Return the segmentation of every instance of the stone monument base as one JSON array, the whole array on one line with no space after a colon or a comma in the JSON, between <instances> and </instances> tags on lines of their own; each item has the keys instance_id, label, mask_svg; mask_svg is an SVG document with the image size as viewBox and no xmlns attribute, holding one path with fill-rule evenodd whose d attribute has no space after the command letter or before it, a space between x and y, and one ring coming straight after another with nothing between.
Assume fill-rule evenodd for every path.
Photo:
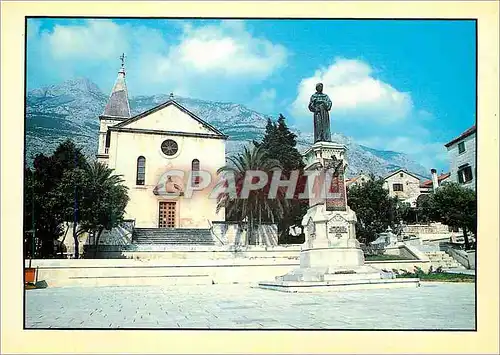
<instances>
[{"instance_id":1,"label":"stone monument base","mask_svg":"<svg viewBox=\"0 0 500 355\"><path fill-rule=\"evenodd\" d=\"M267 281L259 282L259 288L269 289L286 292L317 292L382 288L416 287L420 285L418 278L407 278L397 279L392 272L384 272L364 264L363 253L361 249L353 248L327 248L323 249L305 250L301 252L301 267L294 270L282 276L276 277L275 281ZM328 262L330 266L323 266Z\"/></svg>"},{"instance_id":2,"label":"stone monument base","mask_svg":"<svg viewBox=\"0 0 500 355\"><path fill-rule=\"evenodd\" d=\"M362 279L334 280L318 282L288 281L259 282L259 288L291 293L306 293L327 292L336 291L359 290L390 288L400 288L404 287L411 288L419 287L419 279L403 278L405 279L380 279L378 280Z\"/></svg>"},{"instance_id":3,"label":"stone monument base","mask_svg":"<svg viewBox=\"0 0 500 355\"><path fill-rule=\"evenodd\" d=\"M258 283L260 288L268 289L286 292L317 292L385 288L418 287L421 281L417 278L396 278L393 272L385 272L364 264L364 255L357 241L350 233L344 238L337 239L326 233L317 233L319 229L326 231L327 227L316 228L316 236L312 236L307 233L309 237L300 254L300 267L282 276L278 276L274 281L263 281ZM348 209L347 213L337 212L332 213L328 212L328 218L324 218L324 209L320 208L322 218L315 218L311 220L317 227L325 226L326 221L330 218L335 219L335 216L345 216L348 222L355 222L348 215L353 212ZM316 205L308 212L318 212ZM309 214L305 216L309 218Z\"/></svg>"}]
</instances>

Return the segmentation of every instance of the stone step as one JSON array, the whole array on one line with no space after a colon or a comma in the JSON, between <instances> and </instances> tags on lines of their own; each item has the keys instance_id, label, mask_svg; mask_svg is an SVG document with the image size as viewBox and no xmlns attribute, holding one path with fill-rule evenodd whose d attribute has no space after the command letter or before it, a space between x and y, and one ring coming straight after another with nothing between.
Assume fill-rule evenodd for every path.
<instances>
[{"instance_id":1,"label":"stone step","mask_svg":"<svg viewBox=\"0 0 500 355\"><path fill-rule=\"evenodd\" d=\"M166 240L164 239L173 240L205 240L210 239L211 241L211 236L209 235L207 236L134 236L133 239L136 240Z\"/></svg>"},{"instance_id":2,"label":"stone step","mask_svg":"<svg viewBox=\"0 0 500 355\"><path fill-rule=\"evenodd\" d=\"M174 239L170 239L164 238L166 239L157 239L153 240L149 239L133 239L131 243L138 244L191 244L214 244L213 240L209 239L184 239L178 240Z\"/></svg>"},{"instance_id":3,"label":"stone step","mask_svg":"<svg viewBox=\"0 0 500 355\"><path fill-rule=\"evenodd\" d=\"M168 235L160 236L162 235L137 236L133 236L133 239L139 239L144 240L148 239L153 240L160 240L164 239L175 240L199 240L212 239L211 235L207 235L202 235L194 236L184 235L180 235L176 236Z\"/></svg>"},{"instance_id":4,"label":"stone step","mask_svg":"<svg viewBox=\"0 0 500 355\"><path fill-rule=\"evenodd\" d=\"M203 228L135 228L133 233L148 233L146 234L163 233L175 234L184 233L205 233L210 231L209 229Z\"/></svg>"},{"instance_id":5,"label":"stone step","mask_svg":"<svg viewBox=\"0 0 500 355\"><path fill-rule=\"evenodd\" d=\"M463 265L456 263L435 263L431 262L432 267L435 268L439 267L446 268L456 268L465 269L465 267L463 267Z\"/></svg>"},{"instance_id":6,"label":"stone step","mask_svg":"<svg viewBox=\"0 0 500 355\"><path fill-rule=\"evenodd\" d=\"M134 240L133 239L132 244L202 244L213 245L214 243L213 241L209 240Z\"/></svg>"},{"instance_id":7,"label":"stone step","mask_svg":"<svg viewBox=\"0 0 500 355\"><path fill-rule=\"evenodd\" d=\"M152 244L157 245L213 245L215 244L209 229L181 228L136 228L133 233L132 239L132 243L138 245Z\"/></svg>"}]
</instances>

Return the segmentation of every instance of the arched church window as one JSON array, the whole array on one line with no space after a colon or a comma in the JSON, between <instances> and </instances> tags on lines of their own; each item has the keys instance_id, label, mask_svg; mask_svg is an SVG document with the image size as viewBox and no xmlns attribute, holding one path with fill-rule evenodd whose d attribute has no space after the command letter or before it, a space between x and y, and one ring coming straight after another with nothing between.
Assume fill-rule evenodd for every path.
<instances>
[{"instance_id":1,"label":"arched church window","mask_svg":"<svg viewBox=\"0 0 500 355\"><path fill-rule=\"evenodd\" d=\"M200 177L198 173L199 173L200 167L200 162L198 159L194 159L192 162L192 186L198 186L200 182Z\"/></svg>"},{"instance_id":2,"label":"arched church window","mask_svg":"<svg viewBox=\"0 0 500 355\"><path fill-rule=\"evenodd\" d=\"M146 161L145 157L141 156L137 158L137 170L136 185L144 185L145 183L145 165Z\"/></svg>"}]
</instances>

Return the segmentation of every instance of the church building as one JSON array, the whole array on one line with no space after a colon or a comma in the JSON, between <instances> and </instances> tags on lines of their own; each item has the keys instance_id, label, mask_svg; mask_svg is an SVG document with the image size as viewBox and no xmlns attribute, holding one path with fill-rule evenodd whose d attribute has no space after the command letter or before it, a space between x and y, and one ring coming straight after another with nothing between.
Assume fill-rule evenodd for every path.
<instances>
[{"instance_id":1,"label":"church building","mask_svg":"<svg viewBox=\"0 0 500 355\"><path fill-rule=\"evenodd\" d=\"M224 221L224 209L216 213L217 200L209 197L210 189L197 189L202 182L197 172L201 171L208 172L214 181L217 177L217 170L225 164L225 145L227 136L175 101L172 94L168 101L135 116L131 115L125 76L125 70L122 56L122 65L103 114L100 116L99 143L97 159L114 170L114 174L120 175L128 188L129 202L126 208L125 218L135 221L135 228L209 228L211 221ZM171 173L173 170L183 172L184 175ZM187 196L186 189L194 191Z\"/></svg>"}]
</instances>

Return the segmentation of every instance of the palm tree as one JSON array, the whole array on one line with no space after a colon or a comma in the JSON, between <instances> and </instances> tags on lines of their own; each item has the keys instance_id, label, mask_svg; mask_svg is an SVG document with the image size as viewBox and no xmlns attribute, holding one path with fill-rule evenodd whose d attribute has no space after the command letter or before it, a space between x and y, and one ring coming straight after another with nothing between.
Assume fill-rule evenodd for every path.
<instances>
[{"instance_id":1,"label":"palm tree","mask_svg":"<svg viewBox=\"0 0 500 355\"><path fill-rule=\"evenodd\" d=\"M85 196L85 201L83 215L82 228L93 232L96 237L95 242L96 247L95 252L97 255L97 249L99 244L99 240L104 229L110 229L118 225L123 219L124 211L129 199L127 195L127 188L122 184L124 181L120 175L114 175L112 170L102 163L96 162L87 165L85 169L85 177L86 181L84 190Z\"/></svg>"},{"instance_id":2,"label":"palm tree","mask_svg":"<svg viewBox=\"0 0 500 355\"><path fill-rule=\"evenodd\" d=\"M275 170L281 170L281 165L278 161L268 158L267 153L262 147L255 147L251 150L245 146L243 152L234 156L228 158L231 164L223 167L218 170L218 174L228 175L229 174L233 175L236 188L236 196L225 193L218 196L217 213L222 208L226 208L226 214L237 216L239 221L247 220L248 224L247 239L247 244L256 244L257 240L254 235L254 225L256 221L260 227L263 219L273 222L282 218L288 205L283 188L278 189L277 198L269 198L268 194L270 185L270 178ZM264 171L268 176L268 182L265 187L258 190L253 190L249 192L248 198L241 198L241 192L245 181L246 173L250 171Z\"/></svg>"}]
</instances>

